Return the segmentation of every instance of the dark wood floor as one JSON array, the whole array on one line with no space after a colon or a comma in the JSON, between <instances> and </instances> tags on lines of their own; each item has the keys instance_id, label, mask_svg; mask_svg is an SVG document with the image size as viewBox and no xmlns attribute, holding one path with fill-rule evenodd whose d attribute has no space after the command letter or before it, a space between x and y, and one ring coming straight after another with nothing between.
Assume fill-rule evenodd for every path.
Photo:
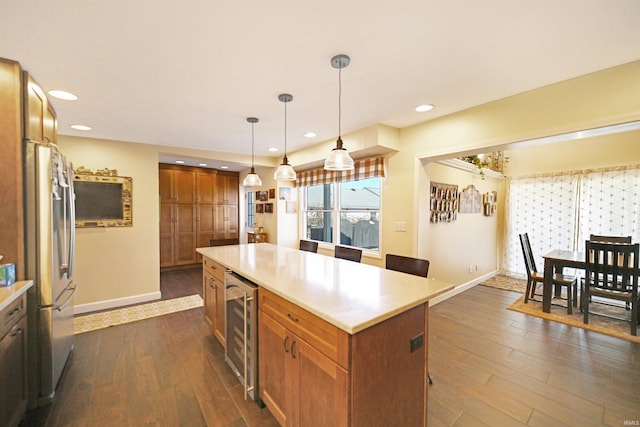
<instances>
[{"instance_id":1,"label":"dark wood floor","mask_svg":"<svg viewBox=\"0 0 640 427\"><path fill-rule=\"evenodd\" d=\"M520 294L481 286L477 286L430 309L430 373L435 383L429 387L429 426L505 426L516 425L547 426L636 425L640 420L640 345L521 314L504 309ZM267 410L243 400L240 386L225 364L223 350L202 320L202 309L195 309L78 335L73 360L63 378L55 401L48 409L48 416L30 417L22 425L45 426L272 426L277 425ZM201 293L200 271L194 270L161 274L163 298Z\"/></svg>"}]
</instances>

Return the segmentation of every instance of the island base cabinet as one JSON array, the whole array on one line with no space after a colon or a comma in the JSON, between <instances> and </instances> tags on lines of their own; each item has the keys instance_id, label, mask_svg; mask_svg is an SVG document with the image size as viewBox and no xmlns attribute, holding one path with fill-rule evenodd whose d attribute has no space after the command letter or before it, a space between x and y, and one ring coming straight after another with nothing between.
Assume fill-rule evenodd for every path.
<instances>
[{"instance_id":1,"label":"island base cabinet","mask_svg":"<svg viewBox=\"0 0 640 427\"><path fill-rule=\"evenodd\" d=\"M266 290L262 287L259 291L259 353L260 397L281 426L332 426L372 427L403 426L427 426L427 370L428 304L422 304L351 335L339 329L320 318Z\"/></svg>"},{"instance_id":2,"label":"island base cabinet","mask_svg":"<svg viewBox=\"0 0 640 427\"><path fill-rule=\"evenodd\" d=\"M224 274L225 268L221 265L207 258L203 258L203 278L204 320L211 326L213 334L225 348L225 339L225 287Z\"/></svg>"},{"instance_id":3,"label":"island base cabinet","mask_svg":"<svg viewBox=\"0 0 640 427\"><path fill-rule=\"evenodd\" d=\"M337 427L348 425L348 404L349 398L348 375L345 370L265 313L259 312L260 360L260 385L260 393L262 400L282 426Z\"/></svg>"}]
</instances>

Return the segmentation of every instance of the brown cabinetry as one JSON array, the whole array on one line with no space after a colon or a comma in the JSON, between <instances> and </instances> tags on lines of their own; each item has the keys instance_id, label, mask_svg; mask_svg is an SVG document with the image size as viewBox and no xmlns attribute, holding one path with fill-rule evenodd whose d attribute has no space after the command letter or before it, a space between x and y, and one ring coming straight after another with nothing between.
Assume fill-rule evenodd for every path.
<instances>
[{"instance_id":1,"label":"brown cabinetry","mask_svg":"<svg viewBox=\"0 0 640 427\"><path fill-rule=\"evenodd\" d=\"M221 265L209 259L204 258L203 263L203 284L204 306L204 316L205 320L211 327L214 335L224 347L225 345L225 287L224 276L225 268Z\"/></svg>"},{"instance_id":2,"label":"brown cabinetry","mask_svg":"<svg viewBox=\"0 0 640 427\"><path fill-rule=\"evenodd\" d=\"M264 289L259 290L259 348L260 396L280 424L284 426L349 426L349 382L347 369L348 363L349 335L323 320Z\"/></svg>"},{"instance_id":3,"label":"brown cabinetry","mask_svg":"<svg viewBox=\"0 0 640 427\"><path fill-rule=\"evenodd\" d=\"M159 171L160 197L160 266L163 267L195 264L197 260L195 251L196 245L196 171L161 167Z\"/></svg>"},{"instance_id":4,"label":"brown cabinetry","mask_svg":"<svg viewBox=\"0 0 640 427\"><path fill-rule=\"evenodd\" d=\"M203 257L195 252L195 248L210 246L211 240L220 240L228 244L238 242L238 177L236 173L222 172L210 169L161 164L159 170L160 216L160 267L166 268L199 264Z\"/></svg>"},{"instance_id":5,"label":"brown cabinetry","mask_svg":"<svg viewBox=\"0 0 640 427\"><path fill-rule=\"evenodd\" d=\"M260 287L259 294L259 348L260 396L281 426L321 426L426 425L427 361L426 345L428 308L425 303L355 334L350 335L307 311ZM423 345L410 349L411 340L423 333Z\"/></svg>"},{"instance_id":6,"label":"brown cabinetry","mask_svg":"<svg viewBox=\"0 0 640 427\"><path fill-rule=\"evenodd\" d=\"M26 293L19 298L0 311L0 426L16 427L25 413L27 405L26 374L27 343L26 308Z\"/></svg>"}]
</instances>

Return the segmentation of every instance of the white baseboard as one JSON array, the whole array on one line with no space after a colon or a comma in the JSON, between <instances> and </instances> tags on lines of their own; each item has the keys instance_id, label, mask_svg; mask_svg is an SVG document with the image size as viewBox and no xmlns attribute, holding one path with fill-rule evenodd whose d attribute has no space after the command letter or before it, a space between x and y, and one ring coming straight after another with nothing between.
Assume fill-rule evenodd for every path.
<instances>
[{"instance_id":1,"label":"white baseboard","mask_svg":"<svg viewBox=\"0 0 640 427\"><path fill-rule=\"evenodd\" d=\"M499 274L498 271L495 271L484 275L465 283L455 286L455 288L439 296L429 300L429 307L433 306L454 296L467 290Z\"/></svg>"},{"instance_id":2,"label":"white baseboard","mask_svg":"<svg viewBox=\"0 0 640 427\"><path fill-rule=\"evenodd\" d=\"M136 304L157 300L161 298L161 291L155 292L108 300L107 300L85 304L75 305L74 310L74 314L80 314L102 310L111 309Z\"/></svg>"}]
</instances>

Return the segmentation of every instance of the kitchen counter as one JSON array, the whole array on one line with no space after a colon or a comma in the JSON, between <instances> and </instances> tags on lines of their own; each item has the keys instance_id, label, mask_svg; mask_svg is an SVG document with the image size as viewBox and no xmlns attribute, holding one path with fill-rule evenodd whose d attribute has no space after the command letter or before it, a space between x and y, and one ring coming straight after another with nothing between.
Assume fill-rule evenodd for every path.
<instances>
[{"instance_id":1,"label":"kitchen counter","mask_svg":"<svg viewBox=\"0 0 640 427\"><path fill-rule=\"evenodd\" d=\"M417 306L453 288L452 284L433 279L420 277L310 252L264 243L198 248L196 252L219 263L262 287L303 308L342 330L352 335Z\"/></svg>"},{"instance_id":2,"label":"kitchen counter","mask_svg":"<svg viewBox=\"0 0 640 427\"><path fill-rule=\"evenodd\" d=\"M0 311L7 307L10 304L22 295L33 285L33 281L20 281L9 287L0 287Z\"/></svg>"}]
</instances>

